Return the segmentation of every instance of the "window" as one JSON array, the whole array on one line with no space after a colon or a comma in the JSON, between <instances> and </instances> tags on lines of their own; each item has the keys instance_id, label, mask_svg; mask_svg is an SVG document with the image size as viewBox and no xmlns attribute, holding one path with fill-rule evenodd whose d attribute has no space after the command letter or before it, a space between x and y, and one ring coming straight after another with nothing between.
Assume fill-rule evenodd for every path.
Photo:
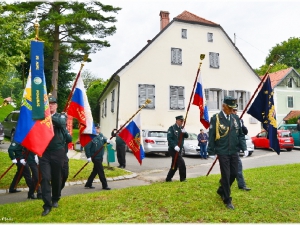
<instances>
[{"instance_id":1,"label":"window","mask_svg":"<svg viewBox=\"0 0 300 225\"><path fill-rule=\"evenodd\" d=\"M209 52L210 68L217 68L221 67L219 65L219 53L211 52Z\"/></svg>"},{"instance_id":2,"label":"window","mask_svg":"<svg viewBox=\"0 0 300 225\"><path fill-rule=\"evenodd\" d=\"M181 35L183 39L187 39L187 29L182 29L181 34Z\"/></svg>"},{"instance_id":3,"label":"window","mask_svg":"<svg viewBox=\"0 0 300 225\"><path fill-rule=\"evenodd\" d=\"M213 33L207 33L207 38L208 42L213 42Z\"/></svg>"},{"instance_id":4,"label":"window","mask_svg":"<svg viewBox=\"0 0 300 225\"><path fill-rule=\"evenodd\" d=\"M239 110L245 110L243 109L247 106L246 105L250 99L250 92L249 92L242 90L229 90L228 93L228 95L232 97L237 99L238 109Z\"/></svg>"},{"instance_id":5,"label":"window","mask_svg":"<svg viewBox=\"0 0 300 225\"><path fill-rule=\"evenodd\" d=\"M182 50L178 48L171 48L171 64L174 65L182 65Z\"/></svg>"},{"instance_id":6,"label":"window","mask_svg":"<svg viewBox=\"0 0 300 225\"><path fill-rule=\"evenodd\" d=\"M293 97L292 96L288 96L288 108L293 108Z\"/></svg>"},{"instance_id":7,"label":"window","mask_svg":"<svg viewBox=\"0 0 300 225\"><path fill-rule=\"evenodd\" d=\"M206 100L206 104L208 108L208 110L214 110L221 109L223 96L223 93L221 89L205 89Z\"/></svg>"},{"instance_id":8,"label":"window","mask_svg":"<svg viewBox=\"0 0 300 225\"><path fill-rule=\"evenodd\" d=\"M140 107L145 103L146 99L150 99L151 101L151 103L147 104L145 108L143 109L155 109L155 85L143 84L139 84L138 87L138 95L139 107Z\"/></svg>"},{"instance_id":9,"label":"window","mask_svg":"<svg viewBox=\"0 0 300 225\"><path fill-rule=\"evenodd\" d=\"M292 88L293 78L290 78L287 84L288 87L291 88Z\"/></svg>"},{"instance_id":10,"label":"window","mask_svg":"<svg viewBox=\"0 0 300 225\"><path fill-rule=\"evenodd\" d=\"M173 110L180 110L185 109L184 94L184 87L182 86L170 86L170 109Z\"/></svg>"},{"instance_id":11,"label":"window","mask_svg":"<svg viewBox=\"0 0 300 225\"><path fill-rule=\"evenodd\" d=\"M114 108L115 94L115 88L111 93L111 112L114 112Z\"/></svg>"},{"instance_id":12,"label":"window","mask_svg":"<svg viewBox=\"0 0 300 225\"><path fill-rule=\"evenodd\" d=\"M107 99L105 99L104 102L104 117L108 116L107 115Z\"/></svg>"},{"instance_id":13,"label":"window","mask_svg":"<svg viewBox=\"0 0 300 225\"><path fill-rule=\"evenodd\" d=\"M102 118L104 118L104 107L105 109L104 105L104 101L102 104L102 108L101 113L102 111L101 115L102 113Z\"/></svg>"}]
</instances>

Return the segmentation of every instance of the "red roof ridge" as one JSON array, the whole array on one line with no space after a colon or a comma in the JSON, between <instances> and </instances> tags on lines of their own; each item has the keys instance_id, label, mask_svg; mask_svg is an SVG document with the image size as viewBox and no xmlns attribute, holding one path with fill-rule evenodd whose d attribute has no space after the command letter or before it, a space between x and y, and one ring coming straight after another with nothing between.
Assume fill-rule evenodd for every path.
<instances>
[{"instance_id":1,"label":"red roof ridge","mask_svg":"<svg viewBox=\"0 0 300 225\"><path fill-rule=\"evenodd\" d=\"M198 16L185 10L185 11L181 13L181 14L176 17L175 18L188 21L198 22L207 24L212 25L220 25L216 23L215 23L204 18Z\"/></svg>"}]
</instances>

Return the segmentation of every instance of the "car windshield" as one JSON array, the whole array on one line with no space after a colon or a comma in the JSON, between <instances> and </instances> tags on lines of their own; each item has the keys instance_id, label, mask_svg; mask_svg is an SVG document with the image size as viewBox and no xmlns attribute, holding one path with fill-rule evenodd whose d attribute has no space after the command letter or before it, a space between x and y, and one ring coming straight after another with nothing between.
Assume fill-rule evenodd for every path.
<instances>
[{"instance_id":1,"label":"car windshield","mask_svg":"<svg viewBox=\"0 0 300 225\"><path fill-rule=\"evenodd\" d=\"M188 133L189 135L188 139L187 137L186 140L197 140L197 134L193 133Z\"/></svg>"},{"instance_id":2,"label":"car windshield","mask_svg":"<svg viewBox=\"0 0 300 225\"><path fill-rule=\"evenodd\" d=\"M281 137L291 137L291 133L289 132L281 132Z\"/></svg>"},{"instance_id":3,"label":"car windshield","mask_svg":"<svg viewBox=\"0 0 300 225\"><path fill-rule=\"evenodd\" d=\"M167 132L165 131L149 131L148 136L149 137L167 137Z\"/></svg>"}]
</instances>

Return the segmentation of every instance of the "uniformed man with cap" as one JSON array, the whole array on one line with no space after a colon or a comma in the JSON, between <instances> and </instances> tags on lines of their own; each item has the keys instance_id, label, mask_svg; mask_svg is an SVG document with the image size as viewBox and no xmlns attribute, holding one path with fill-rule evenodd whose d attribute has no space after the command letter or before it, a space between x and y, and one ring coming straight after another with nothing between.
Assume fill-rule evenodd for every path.
<instances>
[{"instance_id":1,"label":"uniformed man with cap","mask_svg":"<svg viewBox=\"0 0 300 225\"><path fill-rule=\"evenodd\" d=\"M57 99L51 95L49 98L49 104L50 112L52 116L52 122L54 131L54 135L42 156L39 159L40 170L42 175L41 185L42 191L42 198L44 202L42 216L46 216L51 211L52 207L57 208L61 196L62 174L63 166L66 152L65 147L67 135L67 128L66 130L67 122L67 115L64 113L57 113Z\"/></svg>"},{"instance_id":2,"label":"uniformed man with cap","mask_svg":"<svg viewBox=\"0 0 300 225\"><path fill-rule=\"evenodd\" d=\"M184 119L185 118L181 115L176 117L175 116L176 120L175 124L169 127L167 135L168 145L168 150L169 154L172 158L171 167L170 169L166 178L166 182L170 182L178 168L179 168L179 174L181 183L182 182L186 181L186 169L185 162L181 155L181 153L184 143L184 138L188 138L188 134L182 126ZM175 165L174 170L172 167L173 166L176 152L178 152L178 156ZM181 143L179 143L180 137L182 134Z\"/></svg>"},{"instance_id":3,"label":"uniformed man with cap","mask_svg":"<svg viewBox=\"0 0 300 225\"><path fill-rule=\"evenodd\" d=\"M237 152L239 151L237 147L239 145L242 150L247 150L246 146L245 137L242 131L241 126L240 120L238 116L232 113L233 108L237 107L236 99L230 96L225 96L222 107L222 111L212 116L210 120L209 137L208 152L210 156L218 155L219 162L221 174L221 185L218 189L217 192L221 197L226 207L230 209L234 209L230 195L230 188L235 179L237 175L238 169L238 156Z\"/></svg>"}]
</instances>

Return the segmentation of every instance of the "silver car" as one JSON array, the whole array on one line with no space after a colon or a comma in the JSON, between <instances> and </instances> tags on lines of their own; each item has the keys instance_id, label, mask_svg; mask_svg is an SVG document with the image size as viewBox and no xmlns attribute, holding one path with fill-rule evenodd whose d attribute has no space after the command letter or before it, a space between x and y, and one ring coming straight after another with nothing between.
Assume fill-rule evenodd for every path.
<instances>
[{"instance_id":1,"label":"silver car","mask_svg":"<svg viewBox=\"0 0 300 225\"><path fill-rule=\"evenodd\" d=\"M200 157L200 146L199 148L198 143L197 134L188 132L189 137L184 139L184 145L182 150L181 153L182 156L189 155L199 155Z\"/></svg>"},{"instance_id":2,"label":"silver car","mask_svg":"<svg viewBox=\"0 0 300 225\"><path fill-rule=\"evenodd\" d=\"M251 156L253 154L254 150L254 145L250 136L246 135L245 136L247 149L249 152L248 156ZM244 154L245 153L241 150L240 149L240 154Z\"/></svg>"},{"instance_id":3,"label":"silver car","mask_svg":"<svg viewBox=\"0 0 300 225\"><path fill-rule=\"evenodd\" d=\"M168 146L167 135L167 131L163 130L142 130L142 134L143 138L142 137L143 143L143 145L145 153L163 153L167 156L169 155L168 152Z\"/></svg>"}]
</instances>

